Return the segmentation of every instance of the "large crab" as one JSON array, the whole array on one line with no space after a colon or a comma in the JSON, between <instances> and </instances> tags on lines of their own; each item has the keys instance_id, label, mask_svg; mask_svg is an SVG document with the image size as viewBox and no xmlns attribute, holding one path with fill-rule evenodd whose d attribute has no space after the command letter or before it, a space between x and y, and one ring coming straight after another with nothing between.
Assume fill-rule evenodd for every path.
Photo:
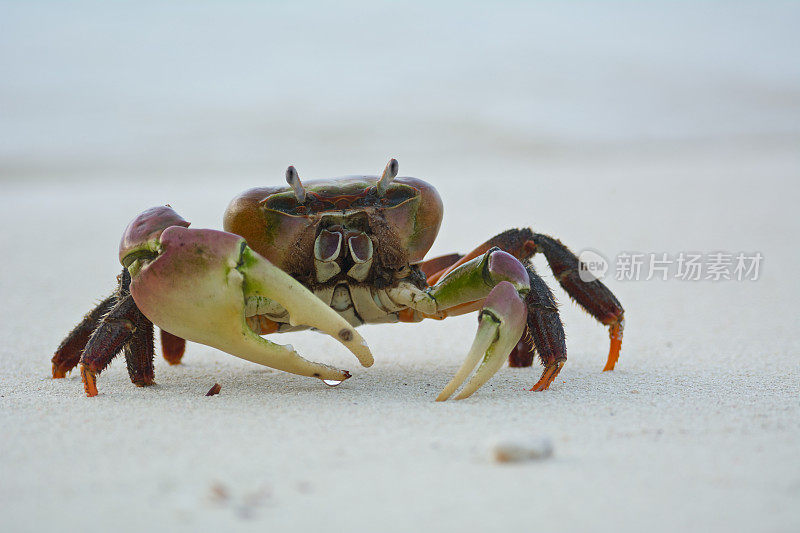
<instances>
[{"instance_id":1,"label":"large crab","mask_svg":"<svg viewBox=\"0 0 800 533\"><path fill-rule=\"evenodd\" d=\"M232 200L224 215L224 230L194 229L168 205L141 212L125 229L118 254L123 267L116 292L87 314L61 344L52 359L53 378L59 378L79 364L86 395L97 395L96 378L120 350L124 351L131 380L138 386L153 384L153 323L161 328L162 354L171 365L181 362L186 338L266 366L336 384L350 377L349 372L304 359L289 345L274 344L260 335L311 328L331 335L348 348L366 368L374 363L370 349L353 327L366 323L415 322L478 311L478 331L464 363L436 400L447 400L468 379L456 399L467 398L496 373L508 356L511 366L530 366L535 352L539 354L545 370L531 391L546 390L567 360L564 334L553 294L531 266L530 259L537 251L544 254L557 280L574 300L609 329L611 344L605 370L613 370L620 352L623 328L623 309L611 291L598 280L584 281L579 276L579 259L558 240L526 229L511 229L492 238L465 255L453 254L424 260L442 221L442 203L436 190L426 182L412 177L397 177L398 163L393 158L380 176L352 176L302 183L293 166L286 171L287 187L252 188Z\"/></svg>"}]
</instances>

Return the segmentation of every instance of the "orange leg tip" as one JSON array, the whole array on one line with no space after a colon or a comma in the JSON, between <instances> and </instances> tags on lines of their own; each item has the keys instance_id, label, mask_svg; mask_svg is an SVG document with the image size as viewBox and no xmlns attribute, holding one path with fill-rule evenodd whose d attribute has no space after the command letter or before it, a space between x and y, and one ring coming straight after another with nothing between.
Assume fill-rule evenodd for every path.
<instances>
[{"instance_id":1,"label":"orange leg tip","mask_svg":"<svg viewBox=\"0 0 800 533\"><path fill-rule=\"evenodd\" d=\"M547 366L538 382L529 390L540 392L548 389L553 380L556 378L564 364L566 360L559 360L552 364Z\"/></svg>"},{"instance_id":2,"label":"orange leg tip","mask_svg":"<svg viewBox=\"0 0 800 533\"><path fill-rule=\"evenodd\" d=\"M98 391L96 385L96 373L90 370L83 364L81 366L81 375L87 397L93 397L98 395Z\"/></svg>"},{"instance_id":3,"label":"orange leg tip","mask_svg":"<svg viewBox=\"0 0 800 533\"><path fill-rule=\"evenodd\" d=\"M613 371L619 358L622 344L623 321L611 325L609 329L610 347L607 362L602 371Z\"/></svg>"},{"instance_id":4,"label":"orange leg tip","mask_svg":"<svg viewBox=\"0 0 800 533\"><path fill-rule=\"evenodd\" d=\"M175 354L162 349L163 357L167 363L171 366L180 365L182 359L183 353Z\"/></svg>"},{"instance_id":5,"label":"orange leg tip","mask_svg":"<svg viewBox=\"0 0 800 533\"><path fill-rule=\"evenodd\" d=\"M611 338L610 349L607 362L602 371L610 371L614 370L616 364L619 358L621 347L621 339L615 339Z\"/></svg>"},{"instance_id":6,"label":"orange leg tip","mask_svg":"<svg viewBox=\"0 0 800 533\"><path fill-rule=\"evenodd\" d=\"M67 373L64 369L60 368L56 363L53 363L52 368L52 378L54 379L58 379L65 378Z\"/></svg>"}]
</instances>

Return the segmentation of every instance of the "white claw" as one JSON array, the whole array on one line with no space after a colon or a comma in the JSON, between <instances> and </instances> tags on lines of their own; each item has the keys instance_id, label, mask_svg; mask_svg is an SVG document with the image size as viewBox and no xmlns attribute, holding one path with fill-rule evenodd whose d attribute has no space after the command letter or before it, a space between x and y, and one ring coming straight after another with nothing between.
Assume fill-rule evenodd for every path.
<instances>
[{"instance_id":1,"label":"white claw","mask_svg":"<svg viewBox=\"0 0 800 533\"><path fill-rule=\"evenodd\" d=\"M259 336L247 326L244 316L245 301L248 295L262 295L281 303L292 315L293 322L314 327L335 337L352 351L365 367L372 364L372 356L362 337L342 318L297 281L245 246L242 238L228 233L211 230L195 230L174 226L164 231L160 238L161 254L138 271L131 284L131 292L138 307L156 325L180 337L211 346L241 358L291 373L341 382L351 376L348 372L302 358L291 345L281 346Z\"/></svg>"},{"instance_id":2,"label":"white claw","mask_svg":"<svg viewBox=\"0 0 800 533\"><path fill-rule=\"evenodd\" d=\"M245 263L241 270L245 278L245 296L255 294L272 299L282 305L288 312L291 325L304 325L313 327L335 338L350 350L358 359L363 366L368 367L374 363L374 359L363 337L342 317L291 276L273 265L265 259L248 248L243 251Z\"/></svg>"},{"instance_id":3,"label":"white claw","mask_svg":"<svg viewBox=\"0 0 800 533\"><path fill-rule=\"evenodd\" d=\"M484 303L484 307L480 314L478 331L470 351L461 367L439 396L436 401L446 401L465 380L481 358L483 359L475 373L455 399L459 400L469 397L498 371L511 351L518 342L524 330L526 313L525 306L516 289L509 282L503 281L493 288Z\"/></svg>"},{"instance_id":4,"label":"white claw","mask_svg":"<svg viewBox=\"0 0 800 533\"><path fill-rule=\"evenodd\" d=\"M455 375L442 391L436 399L436 401L445 401L461 386L487 351L497 335L498 324L492 320L485 320L481 319L476 336L466 358Z\"/></svg>"},{"instance_id":5,"label":"white claw","mask_svg":"<svg viewBox=\"0 0 800 533\"><path fill-rule=\"evenodd\" d=\"M521 335L522 331L509 334L502 329L500 324L495 323L495 331L498 331L498 339L487 350L483 361L475 373L459 394L454 398L457 400L468 398L470 396L496 373L503 365L510 352L518 342Z\"/></svg>"}]
</instances>

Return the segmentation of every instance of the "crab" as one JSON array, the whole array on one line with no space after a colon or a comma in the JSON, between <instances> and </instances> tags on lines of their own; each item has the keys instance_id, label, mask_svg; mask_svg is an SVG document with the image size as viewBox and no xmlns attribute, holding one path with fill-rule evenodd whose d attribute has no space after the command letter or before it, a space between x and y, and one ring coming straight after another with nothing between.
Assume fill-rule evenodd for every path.
<instances>
[{"instance_id":1,"label":"crab","mask_svg":"<svg viewBox=\"0 0 800 533\"><path fill-rule=\"evenodd\" d=\"M533 255L542 252L560 285L580 306L609 329L610 347L604 371L613 370L620 354L624 323L622 305L602 281L580 279L578 258L559 240L526 228L503 231L464 255L456 253L425 259L437 235L443 216L443 204L435 188L421 179L397 176L399 163L392 158L380 176L350 176L302 183L294 166L285 171L287 186L252 188L233 199L224 214L224 231L194 228L168 205L151 208L138 215L124 230L118 253L123 269L115 292L90 311L62 342L52 359L52 378L62 378L79 364L86 396L97 396L97 377L120 351L124 352L131 381L139 387L154 384L154 324L160 328L163 357L171 364L180 364L187 340L204 344L252 362L335 385L351 377L350 372L302 358L291 345L274 344L262 335L312 328L333 337L352 352L364 368L374 364L370 349L355 327L364 324L413 322L478 312L478 330L463 364L436 400L458 399L468 398L500 369L507 358L511 367L528 367L537 352L545 369L531 391L546 391L566 362L565 336L554 295L530 263Z\"/></svg>"}]
</instances>

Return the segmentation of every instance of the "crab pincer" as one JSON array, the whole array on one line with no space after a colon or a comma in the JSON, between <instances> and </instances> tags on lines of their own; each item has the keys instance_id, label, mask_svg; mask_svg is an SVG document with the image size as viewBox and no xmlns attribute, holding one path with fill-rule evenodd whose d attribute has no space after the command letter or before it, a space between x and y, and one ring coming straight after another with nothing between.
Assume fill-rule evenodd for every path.
<instances>
[{"instance_id":1,"label":"crab pincer","mask_svg":"<svg viewBox=\"0 0 800 533\"><path fill-rule=\"evenodd\" d=\"M268 298L280 304L289 314L291 324L309 326L332 336L347 347L359 360L363 366L372 366L373 358L367 345L353 327L300 283L248 247L244 238L226 232L207 229L190 229L171 208L165 206L148 210L130 224L123 237L120 249L120 261L130 270L132 278L130 290L136 305L149 320L174 335L216 348L241 358L287 372L327 380L342 381L350 377L349 372L304 359L289 345L275 344L261 337L248 327L244 313L247 299L251 297Z\"/></svg>"},{"instance_id":2,"label":"crab pincer","mask_svg":"<svg viewBox=\"0 0 800 533\"><path fill-rule=\"evenodd\" d=\"M478 332L464 362L455 375L438 396L437 401L447 400L466 379L477 365L480 364L474 374L455 399L464 399L470 396L496 373L501 368L509 353L518 342L525 328L527 312L525 305L516 288L509 281L501 281L489 293L480 312Z\"/></svg>"}]
</instances>

